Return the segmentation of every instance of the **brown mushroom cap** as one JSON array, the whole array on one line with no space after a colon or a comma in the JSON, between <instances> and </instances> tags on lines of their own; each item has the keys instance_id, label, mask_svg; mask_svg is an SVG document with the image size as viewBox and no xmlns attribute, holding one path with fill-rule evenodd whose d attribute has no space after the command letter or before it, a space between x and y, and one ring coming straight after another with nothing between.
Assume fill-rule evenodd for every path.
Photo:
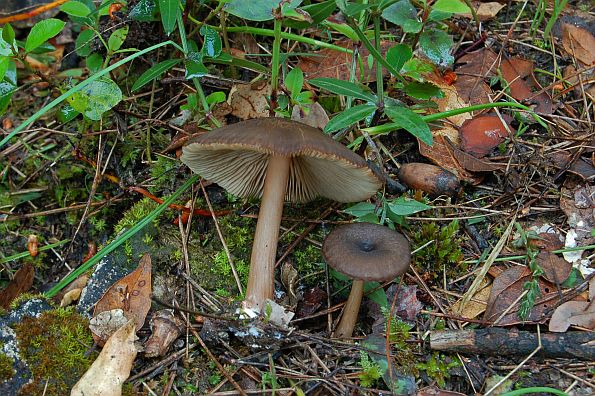
<instances>
[{"instance_id":1,"label":"brown mushroom cap","mask_svg":"<svg viewBox=\"0 0 595 396\"><path fill-rule=\"evenodd\" d=\"M219 184L232 194L242 197L261 197L267 168L269 155L277 155L291 158L290 170L285 200L295 202L306 202L321 196L340 202L353 202L367 199L380 188L381 182L362 158L313 127L293 121L277 118L260 118L241 122L213 130L190 141L183 149L181 160L195 172L206 178Z\"/></svg>"},{"instance_id":2,"label":"brown mushroom cap","mask_svg":"<svg viewBox=\"0 0 595 396\"><path fill-rule=\"evenodd\" d=\"M409 267L411 256L410 244L403 235L385 226L369 223L352 223L337 227L327 236L324 242L322 252L327 263L336 270L356 280L373 281L383 281L390 280L405 273Z\"/></svg>"}]
</instances>

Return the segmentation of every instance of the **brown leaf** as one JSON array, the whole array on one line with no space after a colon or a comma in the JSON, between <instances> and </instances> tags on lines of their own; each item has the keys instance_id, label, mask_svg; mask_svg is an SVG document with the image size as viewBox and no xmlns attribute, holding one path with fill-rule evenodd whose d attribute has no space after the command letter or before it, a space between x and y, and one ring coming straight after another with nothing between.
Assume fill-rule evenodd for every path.
<instances>
[{"instance_id":1,"label":"brown leaf","mask_svg":"<svg viewBox=\"0 0 595 396\"><path fill-rule=\"evenodd\" d=\"M551 114L553 110L552 100L547 93L543 92L538 95L534 95L533 91L537 91L541 90L541 86L537 82L533 74L533 61L517 58L511 58L502 62L501 67L502 76L508 83L511 96L517 100L522 101L528 101L532 104L536 104L535 111L539 113Z\"/></svg>"},{"instance_id":2,"label":"brown leaf","mask_svg":"<svg viewBox=\"0 0 595 396\"><path fill-rule=\"evenodd\" d=\"M474 8L476 8L476 13L480 21L486 21L494 18L498 13L501 9L505 7L505 5L498 2L473 2ZM462 14L465 16L470 18L472 17L471 13L467 14Z\"/></svg>"},{"instance_id":3,"label":"brown leaf","mask_svg":"<svg viewBox=\"0 0 595 396\"><path fill-rule=\"evenodd\" d=\"M492 287L492 285L485 277L479 290L476 292L468 303L464 305L462 311L461 309L463 298L460 299L452 306L451 311L455 314L467 319L474 319L486 310L487 303Z\"/></svg>"},{"instance_id":4,"label":"brown leaf","mask_svg":"<svg viewBox=\"0 0 595 396\"><path fill-rule=\"evenodd\" d=\"M507 166L505 164L495 163L487 160L479 159L463 151L458 148L445 136L445 140L452 155L461 166L468 171L473 172L488 172L497 170Z\"/></svg>"},{"instance_id":5,"label":"brown leaf","mask_svg":"<svg viewBox=\"0 0 595 396\"><path fill-rule=\"evenodd\" d=\"M542 322L546 319L543 316L544 312L556 302L559 296L554 285L546 281L539 279L538 283L541 294L536 301L526 320L521 320L518 316L518 302L515 307L510 308L524 291L524 284L532 279L532 272L525 266L514 266L505 270L494 280L488 301L484 319L490 321L495 321L506 311L508 312L495 325L502 326L512 325L521 323Z\"/></svg>"},{"instance_id":6,"label":"brown leaf","mask_svg":"<svg viewBox=\"0 0 595 396\"><path fill-rule=\"evenodd\" d=\"M311 126L322 130L327 125L329 121L329 117L324 109L318 102L314 102L314 103L306 105L305 108L300 108L299 104L294 106L292 110L291 119Z\"/></svg>"},{"instance_id":7,"label":"brown leaf","mask_svg":"<svg viewBox=\"0 0 595 396\"><path fill-rule=\"evenodd\" d=\"M582 28L567 23L563 23L562 28L562 43L565 50L567 52L574 57L587 66L591 66L595 64L595 37L588 31Z\"/></svg>"},{"instance_id":8,"label":"brown leaf","mask_svg":"<svg viewBox=\"0 0 595 396\"><path fill-rule=\"evenodd\" d=\"M528 241L529 246L536 248L541 250L550 251L561 249L564 245L557 233L544 232L537 235L537 238L533 239L533 238Z\"/></svg>"},{"instance_id":9,"label":"brown leaf","mask_svg":"<svg viewBox=\"0 0 595 396\"><path fill-rule=\"evenodd\" d=\"M469 106L469 101L460 95L456 86L457 85L450 85L444 82L442 78L434 74L426 77L441 89L445 97L433 99L437 105L440 112L458 109ZM456 126L462 125L465 120L472 118L472 114L465 112L467 113L457 114L446 118Z\"/></svg>"},{"instance_id":10,"label":"brown leaf","mask_svg":"<svg viewBox=\"0 0 595 396\"><path fill-rule=\"evenodd\" d=\"M12 301L21 294L29 290L33 283L35 272L34 267L30 264L26 264L18 270L6 288L0 291L0 306L4 309L8 309Z\"/></svg>"},{"instance_id":11,"label":"brown leaf","mask_svg":"<svg viewBox=\"0 0 595 396\"><path fill-rule=\"evenodd\" d=\"M569 153L562 151L557 151L549 154L548 159L552 161L554 166L561 169L566 169L570 172L579 176L585 180L591 180L595 179L595 166L581 157L575 158Z\"/></svg>"},{"instance_id":12,"label":"brown leaf","mask_svg":"<svg viewBox=\"0 0 595 396\"><path fill-rule=\"evenodd\" d=\"M252 84L238 84L233 86L229 94L229 103L232 109L231 114L243 120L255 118L268 117L269 112L267 98L270 94L270 86L264 81L260 81Z\"/></svg>"},{"instance_id":13,"label":"brown leaf","mask_svg":"<svg viewBox=\"0 0 595 396\"><path fill-rule=\"evenodd\" d=\"M595 300L589 301L569 301L559 306L554 312L551 318L549 326L549 331L556 332L564 332L572 325L583 327L591 330L595 330Z\"/></svg>"},{"instance_id":14,"label":"brown leaf","mask_svg":"<svg viewBox=\"0 0 595 396\"><path fill-rule=\"evenodd\" d=\"M65 288L55 296L51 299L56 303L60 303L60 306L64 306L69 305L64 301L64 297L69 293L76 290L82 291L82 290L86 285L88 281L89 277L86 275L82 275L78 277ZM66 305L62 305L63 300ZM72 293L69 298L73 297Z\"/></svg>"},{"instance_id":15,"label":"brown leaf","mask_svg":"<svg viewBox=\"0 0 595 396\"><path fill-rule=\"evenodd\" d=\"M490 153L498 144L502 143L509 134L506 126L497 115L481 115L465 121L459 129L461 141L461 149L479 158L483 157ZM516 132L513 128L507 125L511 132Z\"/></svg>"},{"instance_id":16,"label":"brown leaf","mask_svg":"<svg viewBox=\"0 0 595 396\"><path fill-rule=\"evenodd\" d=\"M313 53L312 56L308 56L300 58L297 67L301 68L306 78L310 79L323 77L330 78L337 78L343 80L349 80L353 55L351 54L331 49L323 49ZM362 79L361 75L362 71L360 67L356 68L356 78L363 82L372 82L376 81L376 69L375 62L371 70L368 66L367 58L370 52L363 46L359 48L359 54L364 71L364 78ZM381 41L380 51L384 56L387 50L396 43L389 41ZM333 44L345 48L352 48L353 42L349 40L343 40ZM383 67L383 71L386 75L387 71Z\"/></svg>"},{"instance_id":17,"label":"brown leaf","mask_svg":"<svg viewBox=\"0 0 595 396\"><path fill-rule=\"evenodd\" d=\"M116 309L121 309L127 319L133 319L135 323L136 328L139 329L143 326L145 319L151 305L151 259L150 255L146 254L141 259L139 265L133 272L119 280L111 286L97 303L94 310L93 317L95 317L102 312L109 311Z\"/></svg>"},{"instance_id":18,"label":"brown leaf","mask_svg":"<svg viewBox=\"0 0 595 396\"><path fill-rule=\"evenodd\" d=\"M541 251L538 255L536 260L539 265L544 271L543 277L555 285L558 285L564 282L570 274L572 269L572 265L562 258L552 253L544 251Z\"/></svg>"},{"instance_id":19,"label":"brown leaf","mask_svg":"<svg viewBox=\"0 0 595 396\"><path fill-rule=\"evenodd\" d=\"M489 96L492 92L489 86L484 80L490 78L496 75L498 55L488 48L483 49L467 54L457 60L457 66L455 70L457 74L457 79L454 85L458 93L462 100L472 105L489 103L491 100Z\"/></svg>"},{"instance_id":20,"label":"brown leaf","mask_svg":"<svg viewBox=\"0 0 595 396\"><path fill-rule=\"evenodd\" d=\"M296 311L296 318L300 318L307 317L313 314L319 310L326 301L327 296L326 292L319 287L314 287L309 289L304 292L303 298L298 304Z\"/></svg>"},{"instance_id":21,"label":"brown leaf","mask_svg":"<svg viewBox=\"0 0 595 396\"><path fill-rule=\"evenodd\" d=\"M387 291L387 296L389 303L392 303L396 294L396 303L394 313L402 319L409 321L415 321L423 306L417 297L417 285L409 285L401 284L399 285L391 285Z\"/></svg>"},{"instance_id":22,"label":"brown leaf","mask_svg":"<svg viewBox=\"0 0 595 396\"><path fill-rule=\"evenodd\" d=\"M442 390L437 387L438 386L433 385L420 389L416 394L416 396L454 396L465 395L463 394L458 392Z\"/></svg>"}]
</instances>

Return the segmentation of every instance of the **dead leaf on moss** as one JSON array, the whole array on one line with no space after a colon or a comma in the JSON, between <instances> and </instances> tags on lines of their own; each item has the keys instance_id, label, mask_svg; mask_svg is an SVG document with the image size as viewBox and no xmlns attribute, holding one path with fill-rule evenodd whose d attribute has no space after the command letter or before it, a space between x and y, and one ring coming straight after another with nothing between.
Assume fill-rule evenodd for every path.
<instances>
[{"instance_id":1,"label":"dead leaf on moss","mask_svg":"<svg viewBox=\"0 0 595 396\"><path fill-rule=\"evenodd\" d=\"M501 65L501 71L503 77L509 85L508 87L510 91L511 96L517 100L523 102L529 102L528 104L535 105L535 111L539 113L551 114L553 110L552 100L545 91L535 96L534 91L540 91L542 88L538 83L533 74L534 67L532 61L523 59L517 57L509 59L503 61Z\"/></svg>"},{"instance_id":2,"label":"dead leaf on moss","mask_svg":"<svg viewBox=\"0 0 595 396\"><path fill-rule=\"evenodd\" d=\"M509 135L507 128L508 127L512 133L516 131L509 125L505 125L497 115L481 115L465 121L459 129L461 141L461 149L471 154L476 157L481 158L487 155L496 147L506 139Z\"/></svg>"},{"instance_id":3,"label":"dead leaf on moss","mask_svg":"<svg viewBox=\"0 0 595 396\"><path fill-rule=\"evenodd\" d=\"M134 319L137 330L143 326L145 319L151 305L151 255L145 254L141 259L137 268L131 273L118 281L110 287L96 304L93 316L95 317L102 312L109 311L116 309L121 309L127 319Z\"/></svg>"},{"instance_id":4,"label":"dead leaf on moss","mask_svg":"<svg viewBox=\"0 0 595 396\"><path fill-rule=\"evenodd\" d=\"M135 325L135 321L131 319L123 326L116 331L107 341L102 351L89 369L74 386L71 391L71 396L121 396L122 392L122 385L130 375L133 363L137 354L137 350L134 343L137 338L135 334L136 330Z\"/></svg>"},{"instance_id":5,"label":"dead leaf on moss","mask_svg":"<svg viewBox=\"0 0 595 396\"><path fill-rule=\"evenodd\" d=\"M565 51L587 66L595 65L595 37L587 30L565 22L562 26L562 43Z\"/></svg>"},{"instance_id":6,"label":"dead leaf on moss","mask_svg":"<svg viewBox=\"0 0 595 396\"><path fill-rule=\"evenodd\" d=\"M8 309L12 301L21 294L27 292L31 287L33 283L35 272L34 267L30 264L26 264L18 270L17 270L13 278L9 283L7 287L0 291L0 307L4 309Z\"/></svg>"}]
</instances>

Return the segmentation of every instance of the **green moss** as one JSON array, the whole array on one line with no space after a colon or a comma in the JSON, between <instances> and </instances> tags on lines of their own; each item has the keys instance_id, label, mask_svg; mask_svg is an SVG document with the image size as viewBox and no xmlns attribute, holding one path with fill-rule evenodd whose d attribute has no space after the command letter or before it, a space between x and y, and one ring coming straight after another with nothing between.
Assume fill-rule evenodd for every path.
<instances>
[{"instance_id":1,"label":"green moss","mask_svg":"<svg viewBox=\"0 0 595 396\"><path fill-rule=\"evenodd\" d=\"M321 250L308 242L301 242L296 248L291 255L295 267L305 286L313 286L319 283L322 278L311 275L317 272L320 272L322 267L321 265L324 261L322 255Z\"/></svg>"},{"instance_id":2,"label":"green moss","mask_svg":"<svg viewBox=\"0 0 595 396\"><path fill-rule=\"evenodd\" d=\"M126 211L123 216L114 228L114 233L117 234L121 232L126 229L128 229L135 225L142 219L155 209L159 205L153 201L148 198L143 198ZM159 225L157 221L155 221L155 225Z\"/></svg>"},{"instance_id":3,"label":"green moss","mask_svg":"<svg viewBox=\"0 0 595 396\"><path fill-rule=\"evenodd\" d=\"M89 349L93 344L92 334L88 329L88 320L75 312L73 308L58 308L58 309L42 313L38 318L27 317L14 326L20 352L32 372L33 380L21 389L20 394L27 395L61 395L68 394L70 389L87 370L96 357L96 354L88 354Z\"/></svg>"},{"instance_id":4,"label":"green moss","mask_svg":"<svg viewBox=\"0 0 595 396\"><path fill-rule=\"evenodd\" d=\"M457 220L453 220L447 227L441 227L434 223L424 223L419 231L412 234L413 249L417 249L429 242L433 241L417 253L413 258L414 265L421 271L425 273L433 279L438 278L445 269L449 278L455 278L462 274L467 270L467 266L461 263L464 257L461 249L462 239L457 236L459 225Z\"/></svg>"},{"instance_id":5,"label":"green moss","mask_svg":"<svg viewBox=\"0 0 595 396\"><path fill-rule=\"evenodd\" d=\"M12 378L15 373L13 366L14 364L14 359L3 353L0 353L0 382L6 381ZM3 343L0 343L0 350L4 349L3 348Z\"/></svg>"}]
</instances>

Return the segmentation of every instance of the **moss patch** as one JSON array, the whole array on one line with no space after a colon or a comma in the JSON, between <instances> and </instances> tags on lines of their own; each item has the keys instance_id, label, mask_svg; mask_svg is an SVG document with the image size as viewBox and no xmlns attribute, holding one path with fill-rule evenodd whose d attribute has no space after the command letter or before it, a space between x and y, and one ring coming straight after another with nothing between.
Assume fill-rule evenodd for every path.
<instances>
[{"instance_id":1,"label":"moss patch","mask_svg":"<svg viewBox=\"0 0 595 396\"><path fill-rule=\"evenodd\" d=\"M0 382L6 381L12 378L15 373L13 368L14 360L10 357L3 353L0 353ZM0 342L0 350L2 350L2 345Z\"/></svg>"},{"instance_id":2,"label":"moss patch","mask_svg":"<svg viewBox=\"0 0 595 396\"><path fill-rule=\"evenodd\" d=\"M20 394L27 395L61 395L68 394L70 389L86 371L98 354L87 354L89 349L93 344L92 334L88 329L88 320L75 312L73 308L60 308L55 310L44 312L37 318L27 317L14 326L17 337L20 353L29 366L33 377L32 382L21 389Z\"/></svg>"}]
</instances>

